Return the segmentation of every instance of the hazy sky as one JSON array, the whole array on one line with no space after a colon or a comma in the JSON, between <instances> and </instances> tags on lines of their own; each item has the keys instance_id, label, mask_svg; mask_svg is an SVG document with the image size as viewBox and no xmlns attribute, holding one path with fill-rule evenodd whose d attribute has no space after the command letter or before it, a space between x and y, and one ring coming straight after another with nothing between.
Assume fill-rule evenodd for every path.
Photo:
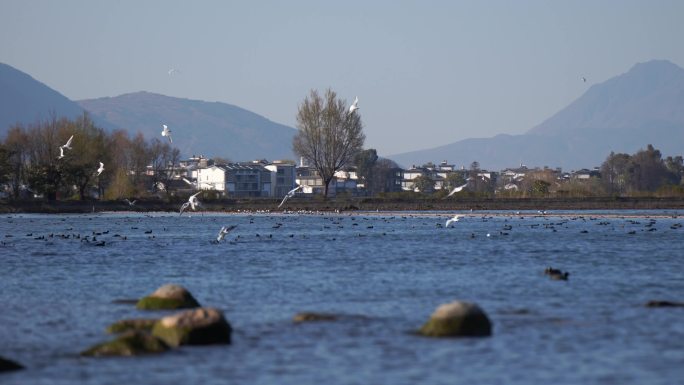
<instances>
[{"instance_id":1,"label":"hazy sky","mask_svg":"<svg viewBox=\"0 0 684 385\"><path fill-rule=\"evenodd\" d=\"M635 63L664 58L684 67L684 1L548 1L218 1L188 1L0 0L0 61L25 72L74 100L118 95L143 90L178 97L231 103L293 127L298 106L310 90L331 88L350 103L357 95L367 138L366 146L386 155L433 147L472 137L487 137L502 133L516 134L525 132L580 96L589 86L628 71ZM167 74L172 67L179 72Z\"/></svg>"}]
</instances>

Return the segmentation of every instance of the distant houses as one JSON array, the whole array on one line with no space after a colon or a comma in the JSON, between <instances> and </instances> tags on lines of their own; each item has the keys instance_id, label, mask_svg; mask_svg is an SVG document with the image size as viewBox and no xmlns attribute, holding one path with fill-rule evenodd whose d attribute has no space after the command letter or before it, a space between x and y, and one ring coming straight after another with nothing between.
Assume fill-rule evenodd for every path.
<instances>
[{"instance_id":1,"label":"distant houses","mask_svg":"<svg viewBox=\"0 0 684 385\"><path fill-rule=\"evenodd\" d=\"M298 166L294 161L282 160L256 160L249 162L219 162L199 156L193 156L174 166L173 178L161 186L178 192L200 190L212 191L223 197L259 197L282 198L291 190L297 186L302 186L297 195L322 194L324 188L322 179L313 168L302 159ZM430 163L419 166L414 165L407 169L395 168L383 170L382 175L375 175L374 192L418 192L416 181L420 178L431 180L434 191L449 190L454 187L453 181L465 182L464 191L503 193L530 189L531 181L542 179L551 185L573 180L584 180L600 176L598 168L591 170L586 169L563 173L560 169L538 168L529 168L523 165L498 171L489 171L475 167L455 166L445 160L438 164ZM345 194L351 196L370 196L370 186L358 175L356 167L351 166L337 172L329 188L330 196ZM153 172L148 170L148 175Z\"/></svg>"}]
</instances>

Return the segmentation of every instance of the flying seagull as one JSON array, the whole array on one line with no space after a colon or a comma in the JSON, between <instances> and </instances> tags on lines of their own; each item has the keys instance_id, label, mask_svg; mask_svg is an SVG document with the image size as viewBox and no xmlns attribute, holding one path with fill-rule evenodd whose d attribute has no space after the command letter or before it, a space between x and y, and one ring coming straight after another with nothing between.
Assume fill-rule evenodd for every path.
<instances>
[{"instance_id":1,"label":"flying seagull","mask_svg":"<svg viewBox=\"0 0 684 385\"><path fill-rule=\"evenodd\" d=\"M60 150L60 154L58 158L58 159L62 159L64 156L64 149L61 145L59 148Z\"/></svg>"},{"instance_id":2,"label":"flying seagull","mask_svg":"<svg viewBox=\"0 0 684 385\"><path fill-rule=\"evenodd\" d=\"M168 137L170 143L172 143L171 132L171 130L169 130L167 125L165 124L163 124L163 130L161 133L162 136L167 137Z\"/></svg>"},{"instance_id":3,"label":"flying seagull","mask_svg":"<svg viewBox=\"0 0 684 385\"><path fill-rule=\"evenodd\" d=\"M350 114L354 113L358 108L359 110L358 103L358 97L356 97L354 101L351 106L350 105L349 112Z\"/></svg>"},{"instance_id":4,"label":"flying seagull","mask_svg":"<svg viewBox=\"0 0 684 385\"><path fill-rule=\"evenodd\" d=\"M285 196L281 202L278 207L279 208L289 199L293 197L297 191L303 187L302 185L298 185L297 187L289 191Z\"/></svg>"},{"instance_id":5,"label":"flying seagull","mask_svg":"<svg viewBox=\"0 0 684 385\"><path fill-rule=\"evenodd\" d=\"M97 176L99 176L104 170L104 164L101 162L99 162L100 165L98 169L97 170Z\"/></svg>"},{"instance_id":6,"label":"flying seagull","mask_svg":"<svg viewBox=\"0 0 684 385\"><path fill-rule=\"evenodd\" d=\"M201 205L201 204L197 198L197 196L202 192L200 191L188 197L188 201L183 204L180 209L180 215L190 206L193 211L196 210L196 207Z\"/></svg>"},{"instance_id":7,"label":"flying seagull","mask_svg":"<svg viewBox=\"0 0 684 385\"><path fill-rule=\"evenodd\" d=\"M73 135L71 135L71 136L68 140L66 144L60 147L61 148L67 149L70 150L72 149L71 144L73 139Z\"/></svg>"},{"instance_id":8,"label":"flying seagull","mask_svg":"<svg viewBox=\"0 0 684 385\"><path fill-rule=\"evenodd\" d=\"M217 236L216 242L217 241L218 242L222 241L227 233L228 233L237 227L237 225L231 225L229 226L222 226Z\"/></svg>"},{"instance_id":9,"label":"flying seagull","mask_svg":"<svg viewBox=\"0 0 684 385\"><path fill-rule=\"evenodd\" d=\"M446 223L445 227L449 228L451 224L460 220L461 216L459 215L455 215L454 217L447 220Z\"/></svg>"},{"instance_id":10,"label":"flying seagull","mask_svg":"<svg viewBox=\"0 0 684 385\"><path fill-rule=\"evenodd\" d=\"M581 79L585 84L587 80L585 77L581 77Z\"/></svg>"},{"instance_id":11,"label":"flying seagull","mask_svg":"<svg viewBox=\"0 0 684 385\"><path fill-rule=\"evenodd\" d=\"M125 200L124 198L124 202L125 202L130 206L134 206L136 204L137 200L130 201L130 200L126 198Z\"/></svg>"},{"instance_id":12,"label":"flying seagull","mask_svg":"<svg viewBox=\"0 0 684 385\"><path fill-rule=\"evenodd\" d=\"M469 183L466 183L462 185L454 188L444 199L445 199L451 196L457 192L459 192L463 190L468 184Z\"/></svg>"},{"instance_id":13,"label":"flying seagull","mask_svg":"<svg viewBox=\"0 0 684 385\"><path fill-rule=\"evenodd\" d=\"M170 76L174 74L179 73L178 69L172 68L168 70L168 75Z\"/></svg>"}]
</instances>

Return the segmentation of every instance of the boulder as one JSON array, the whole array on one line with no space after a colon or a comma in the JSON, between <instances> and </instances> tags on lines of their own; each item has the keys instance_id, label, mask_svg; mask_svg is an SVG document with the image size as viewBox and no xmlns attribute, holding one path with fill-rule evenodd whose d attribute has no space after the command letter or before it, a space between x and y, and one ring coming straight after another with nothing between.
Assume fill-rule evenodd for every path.
<instances>
[{"instance_id":1,"label":"boulder","mask_svg":"<svg viewBox=\"0 0 684 385\"><path fill-rule=\"evenodd\" d=\"M146 354L163 353L171 348L162 340L146 332L140 331L130 331L120 335L120 336L113 340L96 345L80 353L83 356L132 356Z\"/></svg>"},{"instance_id":2,"label":"boulder","mask_svg":"<svg viewBox=\"0 0 684 385\"><path fill-rule=\"evenodd\" d=\"M11 360L0 357L0 372L4 372L11 371L20 370L24 368L23 366Z\"/></svg>"},{"instance_id":3,"label":"boulder","mask_svg":"<svg viewBox=\"0 0 684 385\"><path fill-rule=\"evenodd\" d=\"M159 288L150 295L139 300L136 305L137 309L150 310L160 310L170 309L193 308L201 306L188 290L178 285L168 284Z\"/></svg>"},{"instance_id":4,"label":"boulder","mask_svg":"<svg viewBox=\"0 0 684 385\"><path fill-rule=\"evenodd\" d=\"M477 305L473 303L459 301L456 301L439 306L418 332L424 336L437 337L478 336L490 336L492 327L489 319L482 309Z\"/></svg>"},{"instance_id":5,"label":"boulder","mask_svg":"<svg viewBox=\"0 0 684 385\"><path fill-rule=\"evenodd\" d=\"M107 327L106 332L112 334L117 334L129 331L145 331L150 332L155 323L158 319L124 319L116 322Z\"/></svg>"},{"instance_id":6,"label":"boulder","mask_svg":"<svg viewBox=\"0 0 684 385\"><path fill-rule=\"evenodd\" d=\"M306 312L302 312L304 313L299 313L294 316L293 321L297 323L303 322L326 321L333 321L337 319L336 315L330 314L320 313Z\"/></svg>"},{"instance_id":7,"label":"boulder","mask_svg":"<svg viewBox=\"0 0 684 385\"><path fill-rule=\"evenodd\" d=\"M231 326L220 311L214 308L198 308L162 318L155 323L152 330L153 335L162 339L169 345L175 347L183 345L231 344Z\"/></svg>"}]
</instances>

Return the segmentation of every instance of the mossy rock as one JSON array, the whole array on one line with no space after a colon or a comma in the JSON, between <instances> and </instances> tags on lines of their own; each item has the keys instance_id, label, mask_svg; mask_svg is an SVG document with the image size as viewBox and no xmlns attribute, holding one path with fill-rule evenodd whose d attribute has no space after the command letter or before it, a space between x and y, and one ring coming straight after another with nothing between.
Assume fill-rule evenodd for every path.
<instances>
[{"instance_id":1,"label":"mossy rock","mask_svg":"<svg viewBox=\"0 0 684 385\"><path fill-rule=\"evenodd\" d=\"M82 356L133 356L145 354L155 354L164 352L170 349L169 345L162 340L146 332L138 331L131 331L123 334L113 340L96 345L81 353Z\"/></svg>"},{"instance_id":2,"label":"mossy rock","mask_svg":"<svg viewBox=\"0 0 684 385\"><path fill-rule=\"evenodd\" d=\"M153 335L163 340L169 345L175 347L184 345L231 344L231 339L232 327L219 310L212 308L201 308L190 310L170 316L161 319L154 324L152 331Z\"/></svg>"},{"instance_id":3,"label":"mossy rock","mask_svg":"<svg viewBox=\"0 0 684 385\"><path fill-rule=\"evenodd\" d=\"M168 310L199 307L201 306L188 290L183 287L178 285L169 284L161 287L150 295L139 300L136 305L137 309L148 310Z\"/></svg>"},{"instance_id":4,"label":"mossy rock","mask_svg":"<svg viewBox=\"0 0 684 385\"><path fill-rule=\"evenodd\" d=\"M0 372L4 372L13 371L24 369L24 367L20 364L11 360L1 357L0 358Z\"/></svg>"},{"instance_id":5,"label":"mossy rock","mask_svg":"<svg viewBox=\"0 0 684 385\"><path fill-rule=\"evenodd\" d=\"M302 312L295 315L292 321L296 323L306 322L329 321L333 321L337 319L336 315L331 314L321 313L306 312Z\"/></svg>"},{"instance_id":6,"label":"mossy rock","mask_svg":"<svg viewBox=\"0 0 684 385\"><path fill-rule=\"evenodd\" d=\"M418 332L424 336L437 337L481 336L490 336L492 332L492 328L490 320L481 308L477 305L473 303L458 301L439 306Z\"/></svg>"},{"instance_id":7,"label":"mossy rock","mask_svg":"<svg viewBox=\"0 0 684 385\"><path fill-rule=\"evenodd\" d=\"M124 319L116 322L107 327L106 332L112 334L118 334L123 333L129 331L145 331L150 332L155 323L158 319Z\"/></svg>"}]
</instances>

